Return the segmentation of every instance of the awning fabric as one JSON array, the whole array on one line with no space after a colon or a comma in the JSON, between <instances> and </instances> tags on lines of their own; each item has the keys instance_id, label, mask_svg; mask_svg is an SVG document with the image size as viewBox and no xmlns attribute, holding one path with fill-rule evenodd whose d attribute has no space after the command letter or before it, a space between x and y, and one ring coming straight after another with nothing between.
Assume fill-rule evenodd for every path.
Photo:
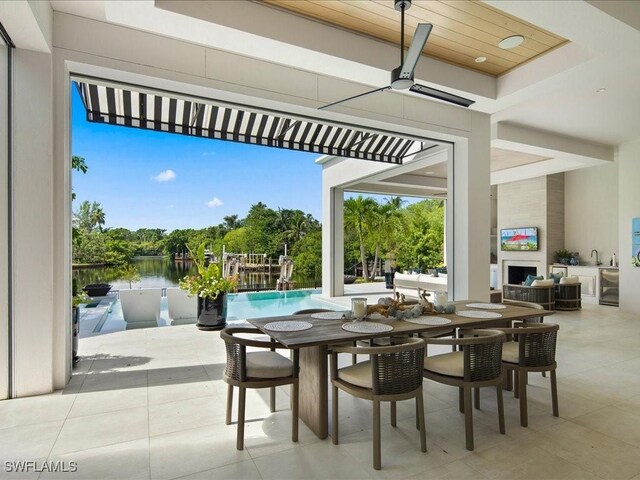
<instances>
[{"instance_id":1,"label":"awning fabric","mask_svg":"<svg viewBox=\"0 0 640 480\"><path fill-rule=\"evenodd\" d=\"M245 110L240 107L217 104L201 100L191 101L164 93L155 94L139 92L129 87L117 87L76 80L76 85L86 109L88 121L245 143L312 152L322 154L401 164L403 158L431 147L434 142L423 142L398 136L359 129L349 126L339 126L315 121L290 118L272 113Z\"/></svg>"}]
</instances>

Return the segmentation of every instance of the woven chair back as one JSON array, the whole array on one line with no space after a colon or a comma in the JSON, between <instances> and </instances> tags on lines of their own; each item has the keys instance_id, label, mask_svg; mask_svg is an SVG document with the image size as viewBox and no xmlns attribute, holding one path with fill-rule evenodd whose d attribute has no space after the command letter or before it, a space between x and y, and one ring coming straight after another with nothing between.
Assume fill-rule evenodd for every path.
<instances>
[{"instance_id":1,"label":"woven chair back","mask_svg":"<svg viewBox=\"0 0 640 480\"><path fill-rule=\"evenodd\" d=\"M530 366L534 367L545 366L553 364L555 360L558 325L549 324L533 327L529 333L527 328L521 329L526 333L519 333L518 337L520 353L519 358L519 364L523 366Z\"/></svg>"},{"instance_id":2,"label":"woven chair back","mask_svg":"<svg viewBox=\"0 0 640 480\"><path fill-rule=\"evenodd\" d=\"M473 337L477 338L477 342L465 344L463 346L464 370L464 380L468 382L493 380L501 375L502 363L502 346L505 336L500 331L492 330L477 330L472 333ZM464 339L470 338L465 334Z\"/></svg>"},{"instance_id":3,"label":"woven chair back","mask_svg":"<svg viewBox=\"0 0 640 480\"><path fill-rule=\"evenodd\" d=\"M225 374L228 378L239 381L244 381L245 370L243 367L242 363L245 357L242 346L236 343L225 341L226 350L227 356L226 361Z\"/></svg>"},{"instance_id":4,"label":"woven chair back","mask_svg":"<svg viewBox=\"0 0 640 480\"><path fill-rule=\"evenodd\" d=\"M403 349L395 352L371 354L373 380L372 384L374 395L402 394L411 392L422 386L425 350L424 340L415 338L407 338L402 342Z\"/></svg>"}]
</instances>

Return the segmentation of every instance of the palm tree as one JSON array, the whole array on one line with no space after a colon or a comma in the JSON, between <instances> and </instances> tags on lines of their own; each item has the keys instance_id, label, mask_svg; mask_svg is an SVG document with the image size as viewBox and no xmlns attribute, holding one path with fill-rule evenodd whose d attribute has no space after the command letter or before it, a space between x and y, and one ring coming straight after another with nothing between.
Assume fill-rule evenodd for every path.
<instances>
[{"instance_id":1,"label":"palm tree","mask_svg":"<svg viewBox=\"0 0 640 480\"><path fill-rule=\"evenodd\" d=\"M402 225L402 217L400 213L401 206L405 202L399 197L393 197L386 200L385 204L376 204L376 209L371 219L372 223L371 235L373 236L375 247L373 270L371 273L371 281L375 278L380 253L380 249L384 244L391 251L394 247L396 236Z\"/></svg>"},{"instance_id":2,"label":"palm tree","mask_svg":"<svg viewBox=\"0 0 640 480\"><path fill-rule=\"evenodd\" d=\"M360 253L363 271L363 278L368 279L369 275L367 263L367 258L365 245L365 241L372 230L372 226L376 212L377 206L377 202L371 198L365 198L360 195L358 197L349 199L344 202L344 219L345 227L353 230L357 236L360 246Z\"/></svg>"},{"instance_id":3,"label":"palm tree","mask_svg":"<svg viewBox=\"0 0 640 480\"><path fill-rule=\"evenodd\" d=\"M94 202L91 206L91 210L90 217L93 229L96 225L101 233L103 231L102 227L105 223L105 215L104 211L101 206L98 202Z\"/></svg>"}]
</instances>

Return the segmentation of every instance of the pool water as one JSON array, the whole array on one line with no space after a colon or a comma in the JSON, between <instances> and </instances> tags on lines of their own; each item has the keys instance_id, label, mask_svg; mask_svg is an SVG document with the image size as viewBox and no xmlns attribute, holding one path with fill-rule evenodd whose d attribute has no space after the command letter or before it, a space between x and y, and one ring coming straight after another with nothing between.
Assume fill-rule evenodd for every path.
<instances>
[{"instance_id":1,"label":"pool water","mask_svg":"<svg viewBox=\"0 0 640 480\"><path fill-rule=\"evenodd\" d=\"M273 291L232 294L228 295L227 321L231 322L254 318L288 315L302 309L317 308L332 310L342 310L341 306L312 296L321 290L296 290L298 291L277 292ZM98 306L91 308L81 308L80 319L80 338L121 331L131 328L149 328L176 325L193 324L197 323L197 318L171 320L168 315L168 306L166 297L162 298L160 304L160 317L158 321L147 324L128 324L124 320L120 301L113 298L109 301L100 301Z\"/></svg>"},{"instance_id":2,"label":"pool water","mask_svg":"<svg viewBox=\"0 0 640 480\"><path fill-rule=\"evenodd\" d=\"M229 321L272 316L287 315L291 314L298 310L314 308L321 308L333 310L339 310L340 306L311 296L321 292L318 290L298 290L296 291L276 292L272 291L268 292L258 292L237 294L229 295L227 309L227 320Z\"/></svg>"}]
</instances>

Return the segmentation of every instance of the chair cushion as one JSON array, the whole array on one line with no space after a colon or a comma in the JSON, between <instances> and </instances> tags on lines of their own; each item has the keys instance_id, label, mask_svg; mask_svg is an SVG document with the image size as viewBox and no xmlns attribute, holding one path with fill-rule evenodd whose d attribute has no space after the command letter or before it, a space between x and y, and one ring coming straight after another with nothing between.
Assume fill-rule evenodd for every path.
<instances>
[{"instance_id":1,"label":"chair cushion","mask_svg":"<svg viewBox=\"0 0 640 480\"><path fill-rule=\"evenodd\" d=\"M545 280L535 279L531 285L533 287L550 287L554 285L554 281L553 279Z\"/></svg>"},{"instance_id":2,"label":"chair cushion","mask_svg":"<svg viewBox=\"0 0 640 480\"><path fill-rule=\"evenodd\" d=\"M246 354L246 371L248 377L259 378L276 378L293 376L293 363L288 359L276 352L268 351L262 352L251 352Z\"/></svg>"},{"instance_id":3,"label":"chair cushion","mask_svg":"<svg viewBox=\"0 0 640 480\"><path fill-rule=\"evenodd\" d=\"M454 352L450 353L432 356L426 356L424 360L424 369L438 374L455 377L464 377L464 361L463 352Z\"/></svg>"},{"instance_id":4,"label":"chair cushion","mask_svg":"<svg viewBox=\"0 0 640 480\"><path fill-rule=\"evenodd\" d=\"M371 361L365 361L354 365L342 368L338 370L338 378L346 382L363 388L372 389L372 384Z\"/></svg>"},{"instance_id":5,"label":"chair cushion","mask_svg":"<svg viewBox=\"0 0 640 480\"><path fill-rule=\"evenodd\" d=\"M519 342L503 342L502 358L503 362L518 364L519 362Z\"/></svg>"},{"instance_id":6,"label":"chair cushion","mask_svg":"<svg viewBox=\"0 0 640 480\"><path fill-rule=\"evenodd\" d=\"M576 284L580 283L579 279L577 276L573 276L571 277L565 277L561 279L560 279L559 283L563 285L568 284Z\"/></svg>"}]
</instances>

